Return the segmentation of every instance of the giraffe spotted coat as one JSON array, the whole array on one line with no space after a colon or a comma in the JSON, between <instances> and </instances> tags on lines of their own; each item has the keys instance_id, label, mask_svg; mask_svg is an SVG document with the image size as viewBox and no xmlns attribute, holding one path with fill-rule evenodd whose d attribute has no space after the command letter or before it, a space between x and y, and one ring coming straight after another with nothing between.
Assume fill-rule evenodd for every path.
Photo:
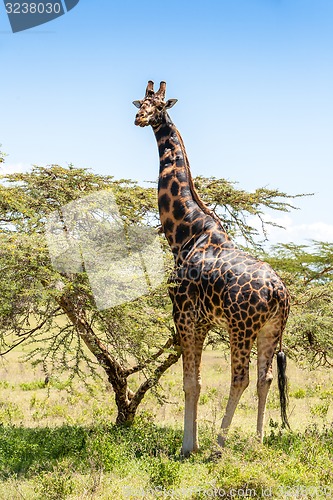
<instances>
[{"instance_id":1,"label":"giraffe spotted coat","mask_svg":"<svg viewBox=\"0 0 333 500\"><path fill-rule=\"evenodd\" d=\"M167 112L177 101L173 98L165 102L165 82L161 82L159 90L154 93L153 82L149 81L144 100L133 102L139 109L134 122L141 127L152 125L159 151L160 163L158 190L158 201L161 224L174 256L175 268L171 278L170 295L173 305L173 317L181 342L183 366L183 385L185 397L184 434L182 452L185 456L198 449L197 412L201 383L200 368L203 344L208 331L213 325L224 325L229 332L231 353L231 381L229 398L218 438L218 445L223 446L238 402L249 381L249 367L251 348L257 340L258 401L257 434L262 441L266 399L272 379L272 360L278 344L282 345L282 334L285 327L289 311L289 294L281 279L268 264L260 261L237 248L225 230L219 218L201 200L194 186L189 164L182 138ZM287 425L285 408L282 408L282 415Z\"/></svg>"}]
</instances>

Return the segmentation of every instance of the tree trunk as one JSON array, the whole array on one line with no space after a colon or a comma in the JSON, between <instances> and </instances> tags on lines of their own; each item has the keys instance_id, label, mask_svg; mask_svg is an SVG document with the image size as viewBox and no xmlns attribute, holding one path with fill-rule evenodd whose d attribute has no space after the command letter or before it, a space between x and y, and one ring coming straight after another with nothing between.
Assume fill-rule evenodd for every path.
<instances>
[{"instance_id":1,"label":"tree trunk","mask_svg":"<svg viewBox=\"0 0 333 500\"><path fill-rule=\"evenodd\" d=\"M181 354L178 340L175 336L168 339L167 343L154 355L142 363L134 367L127 369L123 368L120 364L111 354L92 329L88 321L85 310L79 304L79 298L77 297L75 302L64 295L57 301L65 313L76 328L82 340L103 368L114 391L118 413L116 419L116 424L123 425L129 425L133 423L138 407L148 390L157 384L164 372L178 360ZM132 374L141 371L154 361L155 362L161 356L171 347L175 347L175 351L170 353L155 369L152 373L139 387L134 394L128 387L128 377Z\"/></svg>"}]
</instances>

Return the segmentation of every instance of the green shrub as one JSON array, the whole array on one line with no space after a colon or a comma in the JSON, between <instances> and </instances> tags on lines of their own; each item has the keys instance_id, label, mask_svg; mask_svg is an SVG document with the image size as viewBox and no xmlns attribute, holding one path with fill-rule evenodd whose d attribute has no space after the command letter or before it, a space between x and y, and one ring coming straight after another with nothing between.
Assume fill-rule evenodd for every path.
<instances>
[{"instance_id":1,"label":"green shrub","mask_svg":"<svg viewBox=\"0 0 333 500\"><path fill-rule=\"evenodd\" d=\"M162 427L152 422L152 417L148 414L140 414L135 420L133 425L128 427L125 426L121 427L114 426L111 431L116 439L127 443L133 457L138 458L144 456L158 456L162 454L166 456L178 456L180 452L182 437L182 430L169 427Z\"/></svg>"},{"instance_id":2,"label":"green shrub","mask_svg":"<svg viewBox=\"0 0 333 500\"><path fill-rule=\"evenodd\" d=\"M40 428L32 429L12 426L8 427L0 426L0 478L4 479L13 475L26 475L35 474L45 470L49 471L53 464L59 460L68 457L84 457L86 438L86 431L79 427L73 427L65 426L53 429L49 428Z\"/></svg>"},{"instance_id":3,"label":"green shrub","mask_svg":"<svg viewBox=\"0 0 333 500\"><path fill-rule=\"evenodd\" d=\"M147 472L149 473L151 486L157 489L166 490L170 488L178 486L180 479L180 463L172 460L164 456L163 456L147 462Z\"/></svg>"},{"instance_id":4,"label":"green shrub","mask_svg":"<svg viewBox=\"0 0 333 500\"><path fill-rule=\"evenodd\" d=\"M0 401L0 423L4 424L8 424L11 425L13 421L17 420L18 419L23 418L23 414L20 408L16 403L9 401Z\"/></svg>"},{"instance_id":5,"label":"green shrub","mask_svg":"<svg viewBox=\"0 0 333 500\"><path fill-rule=\"evenodd\" d=\"M35 488L35 490L42 500L62 500L67 498L74 491L75 485L71 471L73 465L65 461L55 466L51 472L44 472L39 476L38 483Z\"/></svg>"},{"instance_id":6,"label":"green shrub","mask_svg":"<svg viewBox=\"0 0 333 500\"><path fill-rule=\"evenodd\" d=\"M24 383L20 383L19 386L21 390L26 391L36 390L41 389L45 389L46 385L44 380L37 380L39 381L35 381Z\"/></svg>"},{"instance_id":7,"label":"green shrub","mask_svg":"<svg viewBox=\"0 0 333 500\"><path fill-rule=\"evenodd\" d=\"M290 397L293 397L297 399L302 399L306 397L307 395L307 391L301 387L290 394Z\"/></svg>"}]
</instances>

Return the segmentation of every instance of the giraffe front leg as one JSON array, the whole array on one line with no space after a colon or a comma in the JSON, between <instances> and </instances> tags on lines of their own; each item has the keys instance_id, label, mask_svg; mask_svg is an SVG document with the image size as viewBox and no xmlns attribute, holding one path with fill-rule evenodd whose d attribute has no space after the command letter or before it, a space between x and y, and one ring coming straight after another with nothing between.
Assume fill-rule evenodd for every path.
<instances>
[{"instance_id":1,"label":"giraffe front leg","mask_svg":"<svg viewBox=\"0 0 333 500\"><path fill-rule=\"evenodd\" d=\"M205 324L201 324L196 326L195 333L195 379L196 385L195 396L194 409L193 432L193 437L194 447L193 451L199 451L198 429L198 425L197 421L198 415L198 403L200 395L202 382L201 379L201 362L204 340L205 342L206 335L209 329L209 325Z\"/></svg>"},{"instance_id":2,"label":"giraffe front leg","mask_svg":"<svg viewBox=\"0 0 333 500\"><path fill-rule=\"evenodd\" d=\"M181 453L185 456L189 456L192 452L197 451L198 447L197 434L197 408L200 389L198 386L196 379L195 369L194 346L192 353L190 349L183 348L183 387L185 395L184 431L183 442Z\"/></svg>"},{"instance_id":3,"label":"giraffe front leg","mask_svg":"<svg viewBox=\"0 0 333 500\"><path fill-rule=\"evenodd\" d=\"M190 308L192 309L181 312L175 308L174 317L174 321L179 335L182 352L183 374L183 388L185 395L184 430L183 442L181 451L181 455L188 456L199 449L197 419L198 402L201 388L201 379L200 368L203 344L209 327L207 324L197 324L193 317L194 306Z\"/></svg>"}]
</instances>

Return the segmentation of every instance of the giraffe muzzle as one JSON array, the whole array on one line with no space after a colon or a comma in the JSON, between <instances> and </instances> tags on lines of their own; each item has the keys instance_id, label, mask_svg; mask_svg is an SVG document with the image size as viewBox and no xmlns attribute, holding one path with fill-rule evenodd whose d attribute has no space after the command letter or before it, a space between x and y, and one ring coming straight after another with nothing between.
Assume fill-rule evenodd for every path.
<instances>
[{"instance_id":1,"label":"giraffe muzzle","mask_svg":"<svg viewBox=\"0 0 333 500\"><path fill-rule=\"evenodd\" d=\"M149 120L146 118L138 116L136 116L135 121L135 125L142 127L148 126L149 124Z\"/></svg>"}]
</instances>

